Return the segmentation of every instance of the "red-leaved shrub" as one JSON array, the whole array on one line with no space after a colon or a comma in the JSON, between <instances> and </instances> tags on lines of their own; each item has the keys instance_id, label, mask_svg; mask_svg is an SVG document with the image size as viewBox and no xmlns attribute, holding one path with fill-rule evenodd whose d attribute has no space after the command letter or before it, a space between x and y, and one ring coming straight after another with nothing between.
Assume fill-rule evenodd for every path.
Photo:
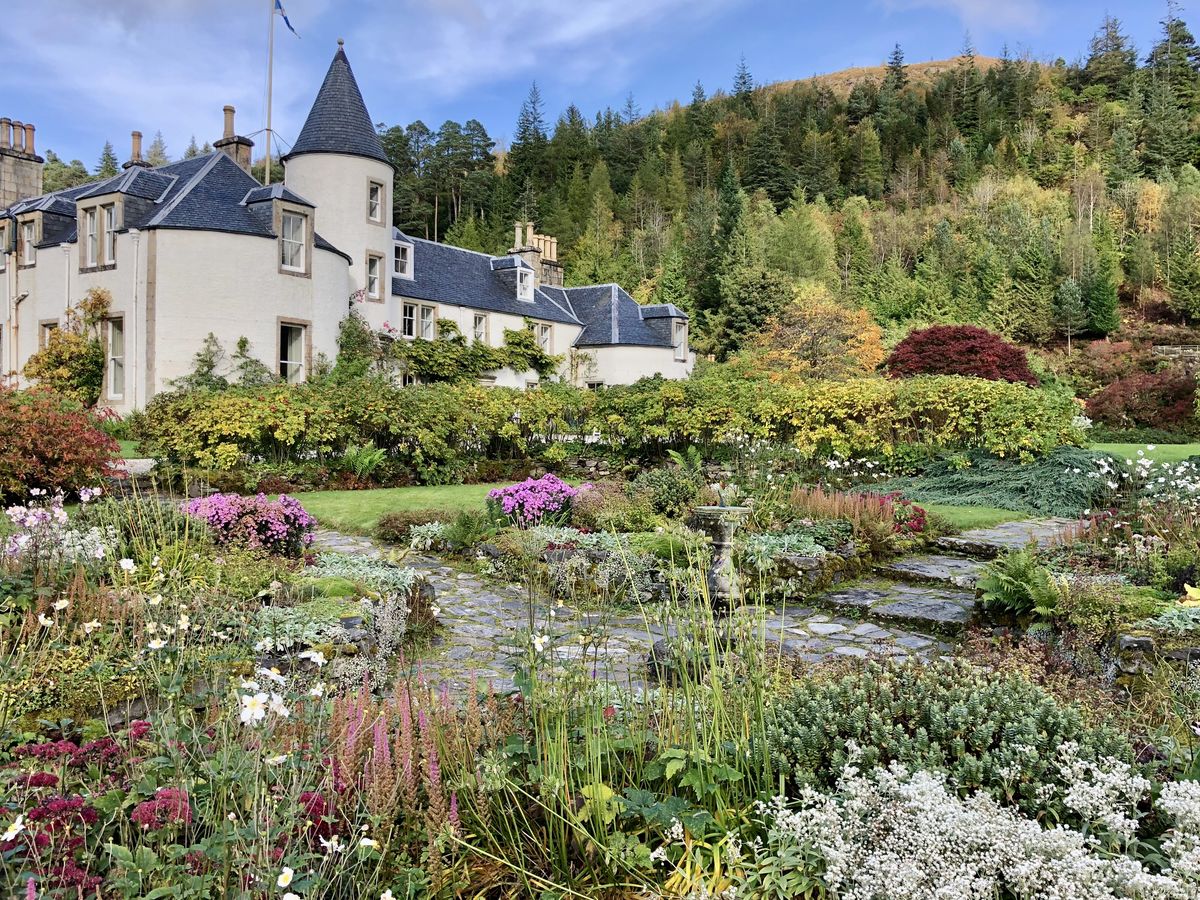
<instances>
[{"instance_id":1,"label":"red-leaved shrub","mask_svg":"<svg viewBox=\"0 0 1200 900\"><path fill-rule=\"evenodd\" d=\"M1110 384L1087 401L1087 413L1095 421L1115 427L1141 427L1167 429L1184 429L1195 424L1195 403L1196 381L1192 376L1176 369L1153 373L1141 373L1120 379Z\"/></svg>"},{"instance_id":2,"label":"red-leaved shrub","mask_svg":"<svg viewBox=\"0 0 1200 900\"><path fill-rule=\"evenodd\" d=\"M899 343L884 364L893 377L924 375L960 375L1037 385L1037 380L1030 369L1024 350L1005 341L1002 337L979 327L963 325L947 325L915 330Z\"/></svg>"},{"instance_id":3,"label":"red-leaved shrub","mask_svg":"<svg viewBox=\"0 0 1200 900\"><path fill-rule=\"evenodd\" d=\"M30 488L70 491L97 483L108 471L108 467L119 451L117 442L100 430L95 415L73 402L45 388L22 390L0 387L0 499L9 500L24 498Z\"/></svg>"}]
</instances>

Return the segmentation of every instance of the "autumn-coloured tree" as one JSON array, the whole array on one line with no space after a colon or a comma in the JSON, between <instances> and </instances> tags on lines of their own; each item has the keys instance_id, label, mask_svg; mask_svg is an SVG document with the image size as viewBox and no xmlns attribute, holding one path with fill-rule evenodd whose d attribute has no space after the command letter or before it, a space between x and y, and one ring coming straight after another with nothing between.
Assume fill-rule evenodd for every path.
<instances>
[{"instance_id":1,"label":"autumn-coloured tree","mask_svg":"<svg viewBox=\"0 0 1200 900\"><path fill-rule=\"evenodd\" d=\"M885 356L880 329L865 309L848 307L836 301L826 285L806 280L796 290L793 299L779 314L769 319L757 342L755 350L762 364L777 378L808 378L843 379L862 375L874 370Z\"/></svg>"},{"instance_id":2,"label":"autumn-coloured tree","mask_svg":"<svg viewBox=\"0 0 1200 900\"><path fill-rule=\"evenodd\" d=\"M953 325L914 330L896 346L886 363L889 373L895 377L922 375L961 375L1037 385L1037 379L1029 368L1025 351L992 332L975 326Z\"/></svg>"}]
</instances>

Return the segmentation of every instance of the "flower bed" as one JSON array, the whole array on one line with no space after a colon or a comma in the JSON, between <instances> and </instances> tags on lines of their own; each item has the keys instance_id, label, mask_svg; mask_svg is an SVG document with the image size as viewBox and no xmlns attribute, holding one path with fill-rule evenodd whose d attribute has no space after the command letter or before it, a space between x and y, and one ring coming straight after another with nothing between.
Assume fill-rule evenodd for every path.
<instances>
[{"instance_id":1,"label":"flower bed","mask_svg":"<svg viewBox=\"0 0 1200 900\"><path fill-rule=\"evenodd\" d=\"M211 495L189 501L182 506L185 513L206 523L219 544L228 545L232 544L285 556L298 557L311 542L316 520L306 512L300 501L283 494L274 502L261 493L251 497L227 493Z\"/></svg>"}]
</instances>

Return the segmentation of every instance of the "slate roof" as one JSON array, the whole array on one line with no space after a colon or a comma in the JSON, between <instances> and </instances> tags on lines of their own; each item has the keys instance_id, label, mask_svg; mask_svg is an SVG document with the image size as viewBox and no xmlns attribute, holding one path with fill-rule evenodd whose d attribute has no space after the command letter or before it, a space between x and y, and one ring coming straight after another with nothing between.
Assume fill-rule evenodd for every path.
<instances>
[{"instance_id":1,"label":"slate roof","mask_svg":"<svg viewBox=\"0 0 1200 900\"><path fill-rule=\"evenodd\" d=\"M687 320L687 315L673 305L641 306L617 284L564 288L543 287L542 290L560 295L585 325L574 345L581 348L620 345L662 347L673 347L671 319Z\"/></svg>"},{"instance_id":2,"label":"slate roof","mask_svg":"<svg viewBox=\"0 0 1200 900\"><path fill-rule=\"evenodd\" d=\"M259 185L251 189L242 200L242 205L248 205L276 200L284 200L294 204L315 208L315 204L290 189L280 182L269 185Z\"/></svg>"},{"instance_id":3,"label":"slate roof","mask_svg":"<svg viewBox=\"0 0 1200 900\"><path fill-rule=\"evenodd\" d=\"M517 299L515 279L512 274L516 267L510 264L498 271L493 268L493 263L507 258L489 255L405 235L397 229L393 229L393 238L413 244L413 279L392 277L392 294L396 296L449 304L554 322L581 324L568 305L538 289L530 302Z\"/></svg>"},{"instance_id":4,"label":"slate roof","mask_svg":"<svg viewBox=\"0 0 1200 900\"><path fill-rule=\"evenodd\" d=\"M264 203L242 203L250 195L271 198L275 194L311 207L310 202L281 186L262 186L222 151L178 161L154 169L136 168L104 181L62 190L42 197L23 200L0 212L0 217L8 217L31 211L40 211L62 217L63 228L45 235L41 246L76 241L76 200L117 192L140 198L140 202L126 202L123 229L171 229L212 231L275 238L270 206ZM349 262L350 258L316 233L313 240L316 247L337 253Z\"/></svg>"},{"instance_id":5,"label":"slate roof","mask_svg":"<svg viewBox=\"0 0 1200 900\"><path fill-rule=\"evenodd\" d=\"M339 45L325 78L298 138L284 161L305 153L336 153L366 157L390 164L371 119L344 50Z\"/></svg>"},{"instance_id":6,"label":"slate roof","mask_svg":"<svg viewBox=\"0 0 1200 900\"><path fill-rule=\"evenodd\" d=\"M671 318L687 319L687 315L672 305L642 307L616 284L568 288L543 285L536 289L532 301L517 300L515 269L532 267L516 254L498 257L405 235L398 229L393 229L393 239L413 245L413 279L392 278L392 292L395 296L583 326L575 344L579 348L619 345L672 347Z\"/></svg>"}]
</instances>

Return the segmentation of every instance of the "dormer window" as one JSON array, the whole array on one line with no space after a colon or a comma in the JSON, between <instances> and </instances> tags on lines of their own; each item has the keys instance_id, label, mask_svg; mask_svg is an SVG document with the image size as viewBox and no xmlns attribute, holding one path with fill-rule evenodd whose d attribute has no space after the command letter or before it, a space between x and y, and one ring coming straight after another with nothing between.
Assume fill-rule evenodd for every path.
<instances>
[{"instance_id":1,"label":"dormer window","mask_svg":"<svg viewBox=\"0 0 1200 900\"><path fill-rule=\"evenodd\" d=\"M28 221L21 224L19 232L18 252L19 264L25 266L36 265L36 222Z\"/></svg>"},{"instance_id":2,"label":"dormer window","mask_svg":"<svg viewBox=\"0 0 1200 900\"><path fill-rule=\"evenodd\" d=\"M284 271L302 273L306 272L306 261L307 221L305 216L296 212L284 211L281 216L280 253L280 264Z\"/></svg>"},{"instance_id":3,"label":"dormer window","mask_svg":"<svg viewBox=\"0 0 1200 900\"><path fill-rule=\"evenodd\" d=\"M103 244L104 248L103 261L105 265L116 265L116 242L117 220L116 206L112 203L101 207L103 215Z\"/></svg>"},{"instance_id":4,"label":"dormer window","mask_svg":"<svg viewBox=\"0 0 1200 900\"><path fill-rule=\"evenodd\" d=\"M98 266L99 244L99 220L97 208L93 207L86 210L84 214L85 258L84 263L87 268Z\"/></svg>"},{"instance_id":5,"label":"dormer window","mask_svg":"<svg viewBox=\"0 0 1200 900\"><path fill-rule=\"evenodd\" d=\"M413 245L408 243L396 242L394 258L394 276L411 280L414 279L413 262Z\"/></svg>"},{"instance_id":6,"label":"dormer window","mask_svg":"<svg viewBox=\"0 0 1200 900\"><path fill-rule=\"evenodd\" d=\"M673 342L676 361L686 361L688 357L687 330L687 322L677 321L673 325Z\"/></svg>"},{"instance_id":7,"label":"dormer window","mask_svg":"<svg viewBox=\"0 0 1200 900\"><path fill-rule=\"evenodd\" d=\"M533 273L530 269L521 268L517 270L517 295L519 300L528 301L533 301L534 288Z\"/></svg>"}]
</instances>

